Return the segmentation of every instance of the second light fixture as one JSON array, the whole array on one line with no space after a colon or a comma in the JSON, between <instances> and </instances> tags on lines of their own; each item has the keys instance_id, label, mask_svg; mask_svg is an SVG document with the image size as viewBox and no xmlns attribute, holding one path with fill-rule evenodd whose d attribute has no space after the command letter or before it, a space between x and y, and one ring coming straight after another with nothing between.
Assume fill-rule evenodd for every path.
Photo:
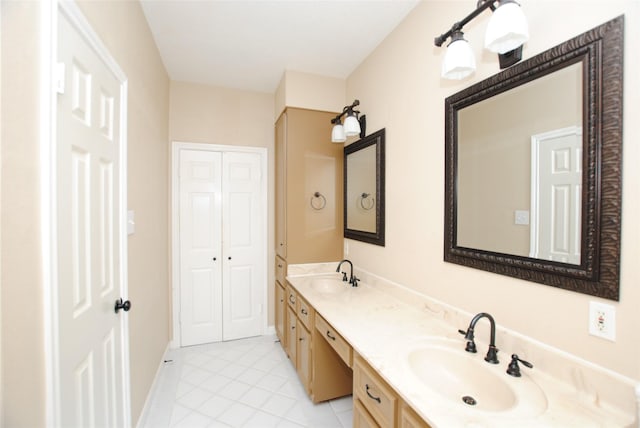
<instances>
[{"instance_id":1,"label":"second light fixture","mask_svg":"<svg viewBox=\"0 0 640 428\"><path fill-rule=\"evenodd\" d=\"M331 123L334 124L332 131L332 136L331 141L334 143L342 143L346 141L346 137L359 135L362 139L366 134L366 115L359 116L360 112L354 109L359 105L359 100L356 99L351 105L344 107L342 113L331 119ZM344 122L344 125L341 121L341 117L346 115Z\"/></svg>"}]
</instances>

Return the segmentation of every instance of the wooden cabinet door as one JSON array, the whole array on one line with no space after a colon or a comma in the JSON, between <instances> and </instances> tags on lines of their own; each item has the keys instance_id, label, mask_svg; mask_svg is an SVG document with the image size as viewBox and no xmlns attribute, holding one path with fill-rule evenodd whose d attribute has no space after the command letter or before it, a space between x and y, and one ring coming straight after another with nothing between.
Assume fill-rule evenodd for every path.
<instances>
[{"instance_id":1,"label":"wooden cabinet door","mask_svg":"<svg viewBox=\"0 0 640 428\"><path fill-rule=\"evenodd\" d=\"M291 307L287 307L287 318L286 341L286 347L287 353L295 367L297 363L296 355L297 357L297 320L295 312Z\"/></svg>"},{"instance_id":2,"label":"wooden cabinet door","mask_svg":"<svg viewBox=\"0 0 640 428\"><path fill-rule=\"evenodd\" d=\"M332 128L331 119L335 117L334 113L287 107L286 116L286 162L284 201L286 217L286 259L288 263L311 263L342 259L343 252L343 168L344 146L340 144L330 144L330 137ZM276 129L284 125L276 124ZM278 158L276 168L280 167ZM322 196L315 197L316 192ZM281 133L277 130L276 137Z\"/></svg>"},{"instance_id":3,"label":"wooden cabinet door","mask_svg":"<svg viewBox=\"0 0 640 428\"><path fill-rule=\"evenodd\" d=\"M285 292L284 288L280 283L276 281L275 290L275 326L277 335L280 340L283 347L286 346L286 340L284 332L285 326L286 311L285 296Z\"/></svg>"},{"instance_id":4,"label":"wooden cabinet door","mask_svg":"<svg viewBox=\"0 0 640 428\"><path fill-rule=\"evenodd\" d=\"M296 329L297 335L297 372L303 386L309 395L311 391L311 360L312 356L311 349L311 334L306 329L300 320L298 320Z\"/></svg>"},{"instance_id":5,"label":"wooden cabinet door","mask_svg":"<svg viewBox=\"0 0 640 428\"><path fill-rule=\"evenodd\" d=\"M287 177L286 168L287 154L286 156L287 142L287 137L286 133L287 125L287 113L284 111L276 123L275 134L275 158L276 165L275 172L276 176L275 191L276 204L275 208L276 222L275 228L276 240L276 254L284 259L287 257L286 232L286 222L287 218L286 207L286 181Z\"/></svg>"}]
</instances>

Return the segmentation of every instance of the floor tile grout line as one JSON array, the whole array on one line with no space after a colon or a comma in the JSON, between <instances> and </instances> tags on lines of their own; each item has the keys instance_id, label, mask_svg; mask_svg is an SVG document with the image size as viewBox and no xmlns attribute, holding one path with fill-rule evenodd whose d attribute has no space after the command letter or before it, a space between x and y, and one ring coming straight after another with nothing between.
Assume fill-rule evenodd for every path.
<instances>
[{"instance_id":1,"label":"floor tile grout line","mask_svg":"<svg viewBox=\"0 0 640 428\"><path fill-rule=\"evenodd\" d=\"M285 364L290 362L280 345L271 335L239 341L216 343L172 350L173 361L179 363L179 372L173 383L173 391L162 391L157 394L149 411L152 411L160 404L171 407L169 419L166 426L178 425L188 417L193 414L209 420L209 425L220 422L229 423L218 419L235 405L243 406L252 409L251 417L244 418L243 425L251 421L254 416L260 413L266 414L278 420L278 426L285 422L299 425L301 421L290 416L293 409L300 403L313 404L307 395L283 392L282 389L291 382L299 382L294 369ZM195 369L207 373L207 378L219 375L232 382L236 382L248 388L234 400L219 393L226 385L214 392L202 386L206 380L196 384L190 379L185 379L190 373L193 378ZM329 402L327 406L330 412L318 410L307 422L312 423L315 418L332 416L336 427L345 428L344 421L350 421L344 415L352 414L352 410L342 403L338 409ZM194 390L199 389L209 397L192 407L179 403L178 390L181 381ZM214 418L199 410L203 404L216 396L229 401L230 405ZM236 370L243 369L234 376L224 375L224 368L212 372L203 366L216 359L234 365ZM254 388L270 395L259 407L241 400ZM275 395L291 402L280 415L264 407ZM268 376L274 376L284 382L280 386L270 389L258 384ZM268 371L254 366L264 359L269 356L273 365ZM177 405L187 411L180 420L172 421ZM253 375L259 377L254 382L249 381L251 374L242 380L238 378L250 370L254 370ZM226 360L220 355L230 356L241 351L242 357L232 361ZM147 415L147 422L157 420L151 415ZM163 370L160 376L168 377L168 371ZM173 401L167 397L172 392ZM168 384L162 379L163 388ZM187 365L191 370L184 370ZM163 399L165 403L157 403ZM271 373L275 370L280 370L276 373ZM345 399L340 397L336 401Z\"/></svg>"}]
</instances>

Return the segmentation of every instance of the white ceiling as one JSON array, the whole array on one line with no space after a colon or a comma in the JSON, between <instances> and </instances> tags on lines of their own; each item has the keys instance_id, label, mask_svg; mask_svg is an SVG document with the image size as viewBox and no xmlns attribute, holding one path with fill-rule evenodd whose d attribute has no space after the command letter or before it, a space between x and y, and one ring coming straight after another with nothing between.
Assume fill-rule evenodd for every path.
<instances>
[{"instance_id":1,"label":"white ceiling","mask_svg":"<svg viewBox=\"0 0 640 428\"><path fill-rule=\"evenodd\" d=\"M252 0L141 0L142 6L170 79L240 89L274 93L286 69L345 79L404 18L419 0Z\"/></svg>"}]
</instances>

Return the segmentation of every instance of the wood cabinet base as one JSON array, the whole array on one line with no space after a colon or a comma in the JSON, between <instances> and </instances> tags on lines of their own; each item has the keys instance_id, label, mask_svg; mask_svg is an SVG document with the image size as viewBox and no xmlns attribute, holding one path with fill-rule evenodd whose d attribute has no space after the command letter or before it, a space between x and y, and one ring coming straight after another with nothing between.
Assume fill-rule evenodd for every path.
<instances>
[{"instance_id":1,"label":"wood cabinet base","mask_svg":"<svg viewBox=\"0 0 640 428\"><path fill-rule=\"evenodd\" d=\"M353 378L352 371L341 358L317 329L314 329L312 334L313 352L313 357L312 392L311 397L314 403L315 403L352 394L353 382Z\"/></svg>"}]
</instances>

